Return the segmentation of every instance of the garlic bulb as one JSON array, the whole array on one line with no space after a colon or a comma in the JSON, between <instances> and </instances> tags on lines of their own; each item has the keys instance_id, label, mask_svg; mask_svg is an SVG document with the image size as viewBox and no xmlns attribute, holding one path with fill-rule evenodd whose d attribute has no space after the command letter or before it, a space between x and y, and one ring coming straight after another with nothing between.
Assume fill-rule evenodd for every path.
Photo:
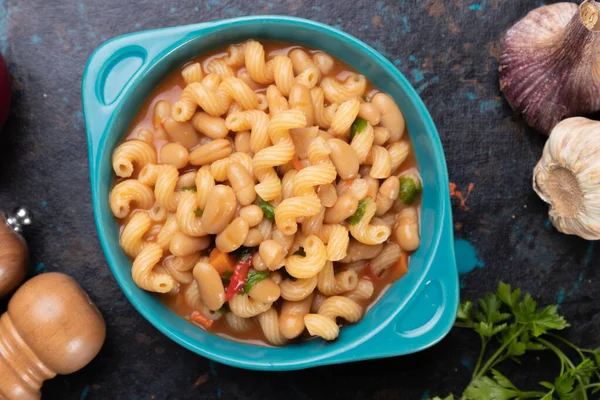
<instances>
[{"instance_id":1,"label":"garlic bulb","mask_svg":"<svg viewBox=\"0 0 600 400\"><path fill-rule=\"evenodd\" d=\"M545 146L543 155L534 170L533 181L533 187L540 198L550 205L549 217L551 221L558 230L567 234L573 234L589 240L600 240L600 122L581 117L573 117L560 122L553 130Z\"/></svg>"},{"instance_id":2,"label":"garlic bulb","mask_svg":"<svg viewBox=\"0 0 600 400\"><path fill-rule=\"evenodd\" d=\"M557 123L567 117L583 115L600 110L600 24L598 24L599 7L596 2L587 0L581 6L571 3L559 3L541 7L532 11L508 31L502 41L502 52L499 64L500 87L513 110L522 114L527 124L547 135Z\"/></svg>"}]
</instances>

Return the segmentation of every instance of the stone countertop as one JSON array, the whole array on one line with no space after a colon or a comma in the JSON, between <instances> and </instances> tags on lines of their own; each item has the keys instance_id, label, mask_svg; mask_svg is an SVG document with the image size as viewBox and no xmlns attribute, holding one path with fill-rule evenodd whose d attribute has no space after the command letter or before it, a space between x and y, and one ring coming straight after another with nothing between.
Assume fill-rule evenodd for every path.
<instances>
[{"instance_id":1,"label":"stone countertop","mask_svg":"<svg viewBox=\"0 0 600 400\"><path fill-rule=\"evenodd\" d=\"M565 334L584 347L596 347L600 341L600 303L594 289L600 263L600 252L592 243L559 234L547 220L547 208L531 189L531 172L542 152L544 140L515 117L500 93L496 72L502 33L540 2L520 0L404 0L308 1L142 0L0 0L0 49L6 57L12 78L13 102L9 123L0 136L0 207L6 210L22 204L31 208L36 222L28 234L33 272L62 271L76 278L98 305L108 324L108 340L98 357L82 371L47 382L43 389L43 399L306 399L329 398L358 399L418 399L460 391L466 385L478 353L479 341L471 332L454 330L438 345L421 353L404 357L280 373L246 371L220 365L189 352L163 336L133 309L112 277L101 250L92 215L86 139L81 107L80 84L85 63L95 48L108 39L130 32L256 14L283 14L309 18L338 27L368 43L391 60L419 92L436 122L446 154L451 180L464 195L472 188L465 207L455 200L453 208L458 261L461 268L478 267L461 278L462 298L471 300L496 287L501 279L532 293L541 304L560 304L560 310L573 325ZM514 380L526 386L553 376L556 364L530 359L528 373Z\"/></svg>"}]
</instances>

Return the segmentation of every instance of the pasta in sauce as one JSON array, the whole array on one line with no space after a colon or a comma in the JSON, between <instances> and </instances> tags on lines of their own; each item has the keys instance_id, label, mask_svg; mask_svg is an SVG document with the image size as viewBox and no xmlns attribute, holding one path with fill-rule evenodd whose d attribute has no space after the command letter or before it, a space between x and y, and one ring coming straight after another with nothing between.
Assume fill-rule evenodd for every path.
<instances>
[{"instance_id":1,"label":"pasta in sauce","mask_svg":"<svg viewBox=\"0 0 600 400\"><path fill-rule=\"evenodd\" d=\"M419 212L421 181L402 113L392 98L373 87L367 79L346 65L319 50L273 42L249 40L192 60L166 78L146 100L133 122L129 134L112 155L116 182L108 201L120 227L122 248L132 261L132 278L142 289L158 293L170 309L200 327L229 339L257 344L281 346L312 336L334 341L343 323L356 323L394 281L407 272L409 256L419 247Z\"/></svg>"}]
</instances>

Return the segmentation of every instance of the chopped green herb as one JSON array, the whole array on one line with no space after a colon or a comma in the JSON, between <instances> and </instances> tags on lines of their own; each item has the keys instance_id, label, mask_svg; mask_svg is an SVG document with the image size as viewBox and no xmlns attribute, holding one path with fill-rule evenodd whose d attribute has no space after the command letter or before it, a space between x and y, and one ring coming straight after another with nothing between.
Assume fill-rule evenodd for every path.
<instances>
[{"instance_id":1,"label":"chopped green herb","mask_svg":"<svg viewBox=\"0 0 600 400\"><path fill-rule=\"evenodd\" d=\"M224 272L223 273L221 277L224 286L228 286L230 282L231 277L232 277L233 272L234 271L228 270Z\"/></svg>"},{"instance_id":2,"label":"chopped green herb","mask_svg":"<svg viewBox=\"0 0 600 400\"><path fill-rule=\"evenodd\" d=\"M367 199L361 201L358 206L357 210L354 215L348 218L347 221L350 225L355 225L359 223L363 216L365 212L367 203L372 199L368 198L365 198Z\"/></svg>"},{"instance_id":3,"label":"chopped green herb","mask_svg":"<svg viewBox=\"0 0 600 400\"><path fill-rule=\"evenodd\" d=\"M234 253L236 257L236 262L239 262L248 258L252 256L255 250L255 248L254 248L242 246L241 247L237 249Z\"/></svg>"},{"instance_id":4,"label":"chopped green herb","mask_svg":"<svg viewBox=\"0 0 600 400\"><path fill-rule=\"evenodd\" d=\"M197 192L197 188L195 187L182 187L182 191L186 191Z\"/></svg>"},{"instance_id":5,"label":"chopped green herb","mask_svg":"<svg viewBox=\"0 0 600 400\"><path fill-rule=\"evenodd\" d=\"M421 183L416 183L412 177L404 176L400 180L399 200L408 205L412 204L414 202L417 195L422 189Z\"/></svg>"},{"instance_id":6,"label":"chopped green herb","mask_svg":"<svg viewBox=\"0 0 600 400\"><path fill-rule=\"evenodd\" d=\"M279 271L282 275L282 279L285 280L285 279L289 279L294 282L298 279L294 277L289 274L285 268L281 268Z\"/></svg>"},{"instance_id":7,"label":"chopped green herb","mask_svg":"<svg viewBox=\"0 0 600 400\"><path fill-rule=\"evenodd\" d=\"M265 218L266 218L271 221L274 221L275 217L274 218L275 207L269 203L260 198L259 199L259 206L262 210L264 214Z\"/></svg>"},{"instance_id":8,"label":"chopped green herb","mask_svg":"<svg viewBox=\"0 0 600 400\"><path fill-rule=\"evenodd\" d=\"M562 399L582 400L596 398L596 394L600 385L600 373L598 355L600 349L583 349L562 337L556 333L570 326L559 313L556 305L539 307L529 293L524 295L520 289L513 289L510 285L500 282L496 291L488 294L476 302L466 301L460 304L457 316L456 327L469 329L479 336L481 343L480 355L474 369L471 380L459 399L499 399L507 400L542 399L547 400ZM534 352L545 351L554 354L562 366L552 381L540 381L538 391L522 391L506 376L497 371L496 366L511 360L520 364L520 357ZM449 396L445 399L455 400L455 396Z\"/></svg>"},{"instance_id":9,"label":"chopped green herb","mask_svg":"<svg viewBox=\"0 0 600 400\"><path fill-rule=\"evenodd\" d=\"M361 133L366 129L367 125L367 121L361 117L357 117L353 123L352 122L351 128L350 139L352 140L356 134L360 134Z\"/></svg>"},{"instance_id":10,"label":"chopped green herb","mask_svg":"<svg viewBox=\"0 0 600 400\"><path fill-rule=\"evenodd\" d=\"M294 251L294 255L299 255L305 257L306 255L306 253L303 247L300 247L295 253Z\"/></svg>"},{"instance_id":11,"label":"chopped green herb","mask_svg":"<svg viewBox=\"0 0 600 400\"><path fill-rule=\"evenodd\" d=\"M195 215L200 216L204 215L203 214L203 210L199 209L196 209L193 211Z\"/></svg>"},{"instance_id":12,"label":"chopped green herb","mask_svg":"<svg viewBox=\"0 0 600 400\"><path fill-rule=\"evenodd\" d=\"M257 284L263 280L268 278L269 276L269 272L256 272L252 271L248 273L248 275L247 282L243 289L244 293L249 293L252 288Z\"/></svg>"}]
</instances>

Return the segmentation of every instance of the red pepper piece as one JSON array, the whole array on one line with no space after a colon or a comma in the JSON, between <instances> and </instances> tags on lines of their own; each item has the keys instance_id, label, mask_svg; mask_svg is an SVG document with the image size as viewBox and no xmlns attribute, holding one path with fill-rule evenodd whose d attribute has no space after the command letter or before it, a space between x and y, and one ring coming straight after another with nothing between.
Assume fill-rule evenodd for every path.
<instances>
[{"instance_id":1,"label":"red pepper piece","mask_svg":"<svg viewBox=\"0 0 600 400\"><path fill-rule=\"evenodd\" d=\"M233 296L243 290L244 286L246 285L248 273L252 261L252 257L247 257L247 258L240 260L234 267L233 273L231 277L229 286L227 288L225 296L225 301L229 301Z\"/></svg>"}]
</instances>

